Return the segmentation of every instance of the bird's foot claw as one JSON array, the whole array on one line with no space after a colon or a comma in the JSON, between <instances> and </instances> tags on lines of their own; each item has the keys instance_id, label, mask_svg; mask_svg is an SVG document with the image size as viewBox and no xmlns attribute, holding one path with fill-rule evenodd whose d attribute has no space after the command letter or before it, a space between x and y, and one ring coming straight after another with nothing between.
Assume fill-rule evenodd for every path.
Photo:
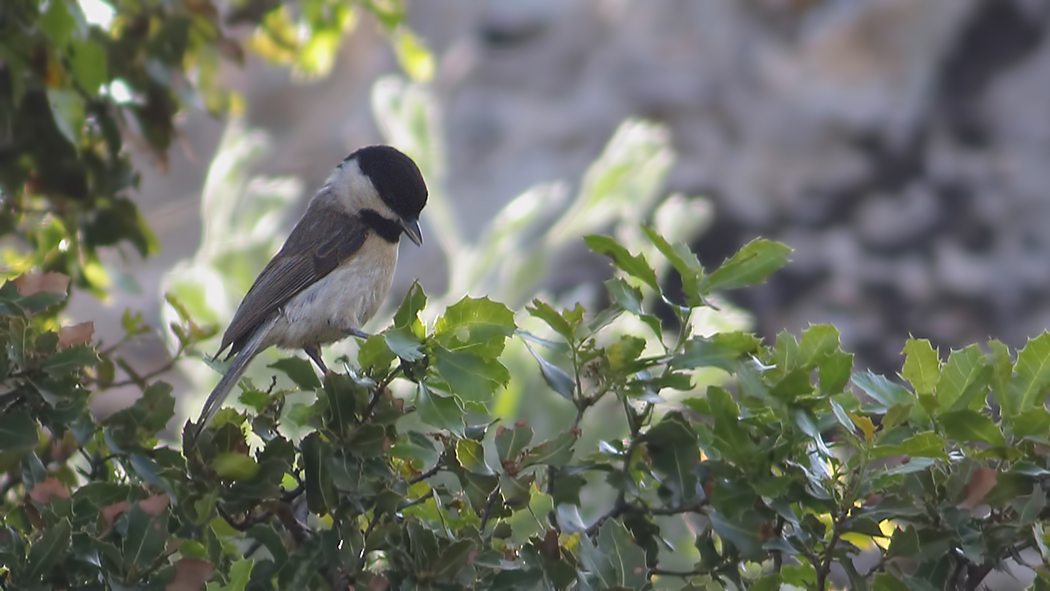
<instances>
[{"instance_id":1,"label":"bird's foot claw","mask_svg":"<svg viewBox=\"0 0 1050 591\"><path fill-rule=\"evenodd\" d=\"M368 339L371 335L360 330L356 329L344 329L343 332L350 336L352 336L364 339Z\"/></svg>"}]
</instances>

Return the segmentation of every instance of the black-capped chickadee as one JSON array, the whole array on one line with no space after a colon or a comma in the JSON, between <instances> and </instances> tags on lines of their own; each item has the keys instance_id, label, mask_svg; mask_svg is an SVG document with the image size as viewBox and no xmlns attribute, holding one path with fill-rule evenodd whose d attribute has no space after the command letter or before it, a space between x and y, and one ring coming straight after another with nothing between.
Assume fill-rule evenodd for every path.
<instances>
[{"instance_id":1,"label":"black-capped chickadee","mask_svg":"<svg viewBox=\"0 0 1050 591\"><path fill-rule=\"evenodd\" d=\"M351 336L368 337L360 328L374 315L390 287L398 255L398 243L402 232L417 245L423 244L418 218L427 200L427 188L418 167L408 156L389 146L371 146L357 150L340 163L311 202L282 247L257 278L239 306L223 337L217 356L229 348L226 360L236 356L207 400L193 432L194 441L216 413L255 355L271 346L304 350L324 373L328 372L319 347Z\"/></svg>"}]
</instances>

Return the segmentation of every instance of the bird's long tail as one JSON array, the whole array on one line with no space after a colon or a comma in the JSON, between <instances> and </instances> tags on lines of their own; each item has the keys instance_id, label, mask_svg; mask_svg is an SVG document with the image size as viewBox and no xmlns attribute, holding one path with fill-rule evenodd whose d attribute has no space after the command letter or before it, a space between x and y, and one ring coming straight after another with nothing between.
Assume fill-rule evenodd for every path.
<instances>
[{"instance_id":1,"label":"bird's long tail","mask_svg":"<svg viewBox=\"0 0 1050 591\"><path fill-rule=\"evenodd\" d=\"M215 387L204 404L200 417L193 428L190 443L195 442L204 429L214 417L229 394L244 373L252 359L262 350L266 338L277 322L278 314L273 314L259 325L228 367L219 382Z\"/></svg>"}]
</instances>

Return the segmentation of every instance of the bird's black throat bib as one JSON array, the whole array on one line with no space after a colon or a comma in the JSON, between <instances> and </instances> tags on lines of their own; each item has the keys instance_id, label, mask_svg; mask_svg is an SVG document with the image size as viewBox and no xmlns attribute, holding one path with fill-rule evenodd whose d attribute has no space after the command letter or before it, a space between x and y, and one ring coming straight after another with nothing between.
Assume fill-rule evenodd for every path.
<instances>
[{"instance_id":1,"label":"bird's black throat bib","mask_svg":"<svg viewBox=\"0 0 1050 591\"><path fill-rule=\"evenodd\" d=\"M372 209L362 209L359 213L359 215L366 225L386 241L395 244L399 242L399 238L403 231L402 226L395 221L387 219Z\"/></svg>"}]
</instances>

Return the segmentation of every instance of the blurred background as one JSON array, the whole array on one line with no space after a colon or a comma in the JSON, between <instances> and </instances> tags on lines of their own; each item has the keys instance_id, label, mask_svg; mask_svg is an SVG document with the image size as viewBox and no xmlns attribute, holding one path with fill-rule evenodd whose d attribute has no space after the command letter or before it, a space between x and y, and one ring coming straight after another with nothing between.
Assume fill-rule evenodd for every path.
<instances>
[{"instance_id":1,"label":"blurred background","mask_svg":"<svg viewBox=\"0 0 1050 591\"><path fill-rule=\"evenodd\" d=\"M72 301L71 316L96 320L96 335L120 338L119 318L125 308L144 310L148 322L161 325L161 286L170 284L172 267L200 263L204 183L222 162L237 162L245 179L264 178L253 190L275 196L281 216L265 218L269 240L288 230L335 164L356 147L392 139L375 112L396 106L405 93L423 93L432 160L424 169L448 210L431 205L422 217L428 239L453 222L465 241L501 230L490 222L508 203L534 186L555 182L544 208L565 209L586 181L585 174L626 119L651 121L669 152L656 200L637 203L640 222L664 196L681 194L678 215L696 217L685 235L710 267L758 235L783 241L795 249L792 263L763 286L733 296L763 337L829 321L841 330L844 348L857 353L857 365L892 374L900 370L900 348L908 334L929 339L943 350L994 337L1015 348L1050 326L1050 197L1050 41L1050 2L1032 0L423 0L406 3L406 24L432 58L408 59L371 12L356 11L354 25L332 43L331 69L310 75L246 51L243 66L223 62L215 80L242 95L229 117L217 118L198 108L180 114L166 171L141 158L142 183L134 199L159 239L161 251L148 259L108 257L110 270L137 283L104 302L80 292ZM611 273L606 260L586 253L580 239L553 248L542 289L580 299L579 284L594 283ZM443 250L405 245L390 301L397 302L415 277L429 293L456 289ZM163 365L168 349L158 340L142 342L136 363L146 368ZM276 248L269 250L244 271L248 284ZM231 289L223 306L235 306L243 292Z\"/></svg>"}]
</instances>

